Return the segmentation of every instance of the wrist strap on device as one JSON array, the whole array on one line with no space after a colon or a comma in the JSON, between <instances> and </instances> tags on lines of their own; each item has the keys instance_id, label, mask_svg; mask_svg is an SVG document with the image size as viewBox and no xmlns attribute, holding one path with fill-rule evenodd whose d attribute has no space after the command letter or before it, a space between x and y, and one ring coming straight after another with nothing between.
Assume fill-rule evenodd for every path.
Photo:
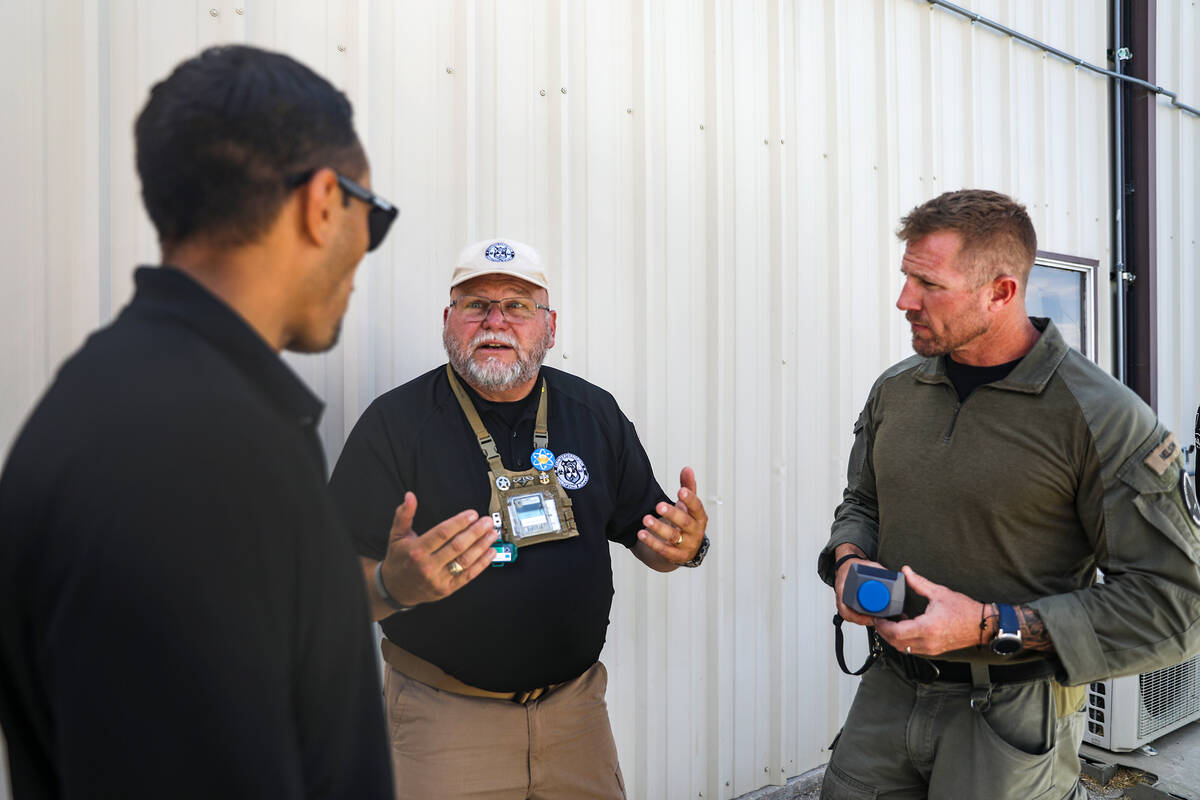
<instances>
[{"instance_id":1,"label":"wrist strap on device","mask_svg":"<svg viewBox=\"0 0 1200 800\"><path fill-rule=\"evenodd\" d=\"M848 561L853 559L866 560L865 557L856 553L850 553L845 555L844 555L836 560L833 569L835 576L841 565Z\"/></svg>"},{"instance_id":2,"label":"wrist strap on device","mask_svg":"<svg viewBox=\"0 0 1200 800\"><path fill-rule=\"evenodd\" d=\"M866 630L870 651L865 663L856 671L851 671L846 664L844 656L844 637L841 627L844 620L838 613L833 616L833 624L835 628L835 655L841 670L847 675L858 676L866 672L875 662L882 653L875 636L873 627L867 627Z\"/></svg>"}]
</instances>

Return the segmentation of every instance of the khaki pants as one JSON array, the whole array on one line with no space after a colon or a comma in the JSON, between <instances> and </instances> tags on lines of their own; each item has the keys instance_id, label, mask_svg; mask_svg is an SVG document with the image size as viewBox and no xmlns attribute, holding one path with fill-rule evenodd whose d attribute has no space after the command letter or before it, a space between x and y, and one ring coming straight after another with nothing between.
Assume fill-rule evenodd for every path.
<instances>
[{"instance_id":1,"label":"khaki pants","mask_svg":"<svg viewBox=\"0 0 1200 800\"><path fill-rule=\"evenodd\" d=\"M469 697L431 688L388 667L384 680L397 800L621 800L626 797L605 701L607 672L599 661L581 676L544 697L521 706L511 701Z\"/></svg>"},{"instance_id":2,"label":"khaki pants","mask_svg":"<svg viewBox=\"0 0 1200 800\"><path fill-rule=\"evenodd\" d=\"M881 660L864 675L829 764L822 788L822 800L1082 800L1087 796L1079 783L1078 751L1085 725L1085 712L1071 709L1059 719L1050 679L994 686L990 708L982 713L970 709L970 684L939 682L923 684L907 679Z\"/></svg>"}]
</instances>

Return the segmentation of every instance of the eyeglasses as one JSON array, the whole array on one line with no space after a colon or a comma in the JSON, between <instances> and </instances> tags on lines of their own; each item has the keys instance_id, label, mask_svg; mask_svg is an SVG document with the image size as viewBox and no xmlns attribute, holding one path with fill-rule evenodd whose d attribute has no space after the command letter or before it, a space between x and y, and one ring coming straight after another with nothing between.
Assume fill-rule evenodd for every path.
<instances>
[{"instance_id":1,"label":"eyeglasses","mask_svg":"<svg viewBox=\"0 0 1200 800\"><path fill-rule=\"evenodd\" d=\"M458 309L464 320L471 322L483 321L490 312L492 304L497 304L505 320L512 322L523 322L532 319L538 310L552 311L549 307L535 302L531 297L510 297L497 299L475 296L461 296L450 301L449 305Z\"/></svg>"},{"instance_id":2,"label":"eyeglasses","mask_svg":"<svg viewBox=\"0 0 1200 800\"><path fill-rule=\"evenodd\" d=\"M352 197L369 205L368 220L369 240L367 250L372 252L381 244L399 213L398 209L390 203L342 174L336 172L338 184L345 194L344 204L348 206L348 198ZM293 189L309 181L318 169L312 169L286 179L286 185Z\"/></svg>"}]
</instances>

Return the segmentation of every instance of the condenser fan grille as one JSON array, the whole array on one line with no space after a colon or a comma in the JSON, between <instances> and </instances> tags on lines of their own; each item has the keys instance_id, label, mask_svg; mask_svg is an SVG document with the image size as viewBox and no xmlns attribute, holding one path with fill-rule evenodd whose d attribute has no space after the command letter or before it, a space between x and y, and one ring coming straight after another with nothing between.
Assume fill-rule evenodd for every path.
<instances>
[{"instance_id":1,"label":"condenser fan grille","mask_svg":"<svg viewBox=\"0 0 1200 800\"><path fill-rule=\"evenodd\" d=\"M1194 658L1181 664L1139 675L1139 695L1138 738L1153 736L1156 732L1181 720L1200 713L1200 660Z\"/></svg>"}]
</instances>

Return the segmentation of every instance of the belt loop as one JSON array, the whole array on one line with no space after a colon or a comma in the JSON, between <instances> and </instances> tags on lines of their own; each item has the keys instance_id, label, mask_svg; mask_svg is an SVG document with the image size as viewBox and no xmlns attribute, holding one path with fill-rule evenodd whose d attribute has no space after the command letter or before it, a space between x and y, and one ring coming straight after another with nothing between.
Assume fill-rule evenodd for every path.
<instances>
[{"instance_id":1,"label":"belt loop","mask_svg":"<svg viewBox=\"0 0 1200 800\"><path fill-rule=\"evenodd\" d=\"M982 714L988 711L991 705L992 689L988 667L986 664L971 662L970 667L973 689L971 694L970 705L972 710Z\"/></svg>"}]
</instances>

